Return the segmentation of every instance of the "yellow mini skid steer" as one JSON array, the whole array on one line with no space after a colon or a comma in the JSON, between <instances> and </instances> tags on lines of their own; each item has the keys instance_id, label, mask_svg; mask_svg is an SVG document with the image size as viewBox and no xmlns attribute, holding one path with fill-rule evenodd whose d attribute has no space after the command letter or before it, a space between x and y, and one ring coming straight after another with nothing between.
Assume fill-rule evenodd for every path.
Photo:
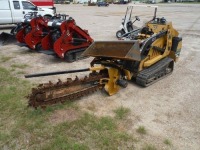
<instances>
[{"instance_id":1,"label":"yellow mini skid steer","mask_svg":"<svg viewBox=\"0 0 200 150\"><path fill-rule=\"evenodd\" d=\"M80 79L77 76L74 80L70 79L62 82L60 79L56 84L51 82L39 85L38 87L32 89L32 92L29 96L29 106L36 107L44 107L58 103L62 103L68 100L72 100L83 96L93 92L99 89L104 89L110 95L116 94L120 89L127 87L128 81L133 80L138 84L145 87L150 85L172 73L174 68L174 64L178 59L182 45L182 38L178 36L178 32L173 27L171 22L167 22L164 18L156 18L155 15L152 20L146 23L144 27L140 29L137 33L134 33L135 40L129 41L97 41L84 51L83 56L87 56L94 57L90 68L76 70L46 73L28 75L24 76L27 78L59 74L81 72L86 71L90 71L90 74L84 78Z\"/></svg>"}]
</instances>

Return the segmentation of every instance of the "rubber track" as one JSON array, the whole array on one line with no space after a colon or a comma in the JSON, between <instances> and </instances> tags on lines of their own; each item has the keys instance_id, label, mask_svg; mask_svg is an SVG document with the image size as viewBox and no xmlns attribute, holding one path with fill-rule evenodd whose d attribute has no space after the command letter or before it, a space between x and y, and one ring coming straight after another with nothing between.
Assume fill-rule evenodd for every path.
<instances>
[{"instance_id":1,"label":"rubber track","mask_svg":"<svg viewBox=\"0 0 200 150\"><path fill-rule=\"evenodd\" d=\"M150 67L145 69L140 72L139 73L136 78L136 83L142 86L146 87L154 83L167 76L171 74L173 70L173 68L171 68L170 72L167 72L166 70L168 66L173 60L173 59L166 57Z\"/></svg>"}]
</instances>

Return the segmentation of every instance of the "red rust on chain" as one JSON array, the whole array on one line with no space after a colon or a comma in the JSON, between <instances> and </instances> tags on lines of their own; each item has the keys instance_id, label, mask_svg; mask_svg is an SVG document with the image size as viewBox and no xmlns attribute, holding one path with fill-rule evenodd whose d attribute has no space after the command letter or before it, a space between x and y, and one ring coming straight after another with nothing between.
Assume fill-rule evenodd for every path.
<instances>
[{"instance_id":1,"label":"red rust on chain","mask_svg":"<svg viewBox=\"0 0 200 150\"><path fill-rule=\"evenodd\" d=\"M51 82L43 84L40 84L37 88L33 88L32 91L32 93L28 96L29 100L29 102L28 106L33 107L36 109L38 108L36 107L46 108L46 106L53 105L57 103L62 103L62 105L65 101L72 100L79 98L94 92L102 88L103 85L100 85L99 82L100 79L105 77L107 76L102 74L96 73L92 73L87 77L86 75L84 78L80 79L76 76L77 77L73 80L70 78L67 79L67 81L63 82L59 79L57 83L54 84Z\"/></svg>"}]
</instances>

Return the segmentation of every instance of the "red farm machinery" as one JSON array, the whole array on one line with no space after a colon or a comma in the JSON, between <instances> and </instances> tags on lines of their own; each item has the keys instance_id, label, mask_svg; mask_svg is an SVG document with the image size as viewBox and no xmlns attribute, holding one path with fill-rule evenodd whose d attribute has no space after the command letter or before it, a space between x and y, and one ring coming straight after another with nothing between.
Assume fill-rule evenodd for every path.
<instances>
[{"instance_id":1,"label":"red farm machinery","mask_svg":"<svg viewBox=\"0 0 200 150\"><path fill-rule=\"evenodd\" d=\"M77 25L76 24L75 20L67 15L57 15L51 18L45 18L41 16L39 16L35 13L33 13L28 16L24 18L22 22L19 26L18 33L17 31L16 37L18 42L26 44L30 49L35 50L49 54L54 54L59 57L66 60L66 61L71 62L76 61L76 60L81 58L80 56L83 51L93 42L93 40L90 36L87 30L82 29Z\"/></svg>"}]
</instances>

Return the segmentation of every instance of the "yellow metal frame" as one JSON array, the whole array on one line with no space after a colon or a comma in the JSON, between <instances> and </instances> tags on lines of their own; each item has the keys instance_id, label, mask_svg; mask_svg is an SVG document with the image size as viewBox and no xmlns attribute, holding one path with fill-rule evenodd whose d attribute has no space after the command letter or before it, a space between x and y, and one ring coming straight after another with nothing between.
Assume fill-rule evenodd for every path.
<instances>
[{"instance_id":1,"label":"yellow metal frame","mask_svg":"<svg viewBox=\"0 0 200 150\"><path fill-rule=\"evenodd\" d=\"M154 41L155 42L151 45L161 48L165 48L163 55L162 53L154 49L151 47L148 54L140 63L139 67L139 71L143 70L144 68L149 67L162 59L168 56L175 60L176 62L177 60L177 58L175 54L171 51L172 43L172 38L178 36L178 32L174 29L171 22L166 23L168 24L158 24L148 23L146 26L150 28L154 33L159 33L161 31L165 30L167 31L167 35L160 38ZM178 44L178 49L181 49L181 41L179 45ZM166 44L166 45L163 44L167 43Z\"/></svg>"},{"instance_id":2,"label":"yellow metal frame","mask_svg":"<svg viewBox=\"0 0 200 150\"><path fill-rule=\"evenodd\" d=\"M90 71L95 71L107 69L109 77L108 78L104 78L100 79L100 84L105 84L104 88L106 92L110 95L113 95L119 91L120 87L117 83L117 82L120 78L121 75L119 69L114 68L110 67L106 67L102 65L98 66L92 67L91 66ZM127 80L131 80L132 75L131 75L130 71L123 69L121 70L124 71L125 75L125 77Z\"/></svg>"},{"instance_id":3,"label":"yellow metal frame","mask_svg":"<svg viewBox=\"0 0 200 150\"><path fill-rule=\"evenodd\" d=\"M172 41L173 37L177 37L178 36L178 32L172 27L172 23L170 21L169 23L163 24L159 24L147 23L146 26L150 28L150 30L156 34L157 34L162 31L166 31L168 33L167 34L157 39L153 42L147 55L144 59L141 60L139 66L138 71L140 71L144 69L145 68L149 67L162 59L166 57L170 57L175 60L176 62L178 57L175 55L179 54L176 52L176 54L171 50L172 46ZM106 78L100 79L100 84L105 85L104 88L106 92L110 95L113 95L118 92L121 87L117 84L117 82L121 77L121 70L124 73L126 80L131 80L132 76L136 75L131 72L125 69L121 68L120 70L116 68L112 67L102 66L104 65L98 65L100 66L91 67L90 70L93 71L104 70L108 71L108 77ZM141 33L141 41L143 38L147 38L151 35L142 35ZM178 46L177 51L179 52L182 46L182 45L181 41ZM105 54L110 55L111 55L111 51L110 53L108 53L105 48ZM96 51L91 54L99 54L99 52L95 49ZM100 48L102 45L100 42L99 44ZM130 43L128 43L128 45L130 48ZM121 54L127 54L125 53L118 53ZM94 46L98 47L98 44ZM120 46L124 47L124 44ZM112 44L109 45L112 47ZM116 57L118 58L118 54ZM124 58L126 55L122 57ZM157 47L158 49L154 48ZM132 54L133 53L129 54L132 55ZM139 50L139 45L138 48Z\"/></svg>"}]
</instances>

